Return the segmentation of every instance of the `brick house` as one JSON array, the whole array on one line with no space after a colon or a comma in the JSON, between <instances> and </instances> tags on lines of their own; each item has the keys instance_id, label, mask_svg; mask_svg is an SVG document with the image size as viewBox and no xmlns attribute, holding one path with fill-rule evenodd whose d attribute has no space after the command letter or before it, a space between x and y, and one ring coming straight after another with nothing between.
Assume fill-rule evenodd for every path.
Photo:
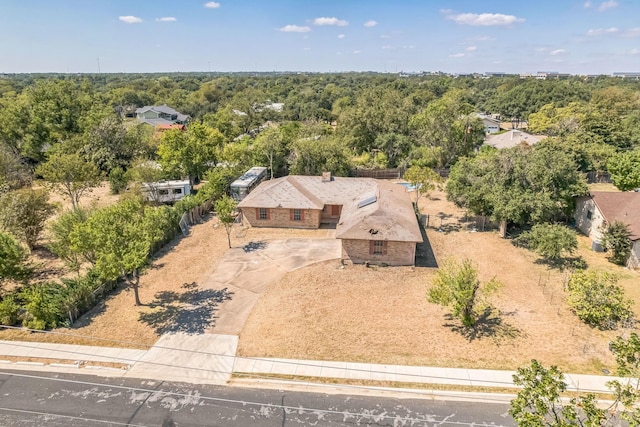
<instances>
[{"instance_id":1,"label":"brick house","mask_svg":"<svg viewBox=\"0 0 640 427\"><path fill-rule=\"evenodd\" d=\"M588 196L578 197L576 205L576 211L574 215L576 226L580 231L592 239L592 247L596 250L601 250L601 245L603 230L607 225L619 220L628 225L631 233L632 250L627 265L631 268L640 268L640 192L591 192Z\"/></svg>"},{"instance_id":2,"label":"brick house","mask_svg":"<svg viewBox=\"0 0 640 427\"><path fill-rule=\"evenodd\" d=\"M414 265L416 244L423 241L420 229L406 187L370 178L351 178L333 177L326 174L322 176L289 176L263 182L238 204L244 218L252 227L272 227L317 229L323 224L336 224L336 238L342 239L342 258L351 262L396 265Z\"/></svg>"}]
</instances>

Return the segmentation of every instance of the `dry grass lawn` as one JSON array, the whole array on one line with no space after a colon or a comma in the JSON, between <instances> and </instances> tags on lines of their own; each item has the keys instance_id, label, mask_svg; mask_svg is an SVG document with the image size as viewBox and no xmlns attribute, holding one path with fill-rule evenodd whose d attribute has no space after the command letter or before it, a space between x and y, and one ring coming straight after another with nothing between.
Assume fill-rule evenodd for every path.
<instances>
[{"instance_id":1,"label":"dry grass lawn","mask_svg":"<svg viewBox=\"0 0 640 427\"><path fill-rule=\"evenodd\" d=\"M496 277L504 286L491 300L500 315L481 322L475 330L464 330L458 321L449 319L446 310L427 301L426 294L436 269L404 267L400 268L367 268L363 266L349 266L342 269L339 262L327 262L293 272L267 289L254 309L240 337L239 353L244 356L254 356L358 361L383 363L502 369L514 369L535 358L547 364L556 364L566 371L600 373L603 366L611 370L614 365L607 343L618 334L628 335L628 330L604 332L584 326L566 307L562 287L566 275L536 262L537 255L512 245L510 241L499 238L496 232L469 232L459 220L465 213L448 203L442 193L434 193L432 199L421 201L423 212L431 215L431 226L440 227L440 213L445 233L429 228L428 235L438 263L451 259L469 258L476 263L482 281ZM581 236L579 253L587 262L589 267L617 272L628 295L636 301L636 308L640 314L640 275L609 264L603 255L590 252L588 239Z\"/></svg>"}]
</instances>

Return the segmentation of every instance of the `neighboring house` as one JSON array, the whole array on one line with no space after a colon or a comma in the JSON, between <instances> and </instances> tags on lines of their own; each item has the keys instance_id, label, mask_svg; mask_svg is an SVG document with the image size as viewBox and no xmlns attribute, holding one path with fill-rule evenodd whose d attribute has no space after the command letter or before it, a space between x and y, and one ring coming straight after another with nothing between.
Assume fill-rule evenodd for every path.
<instances>
[{"instance_id":1,"label":"neighboring house","mask_svg":"<svg viewBox=\"0 0 640 427\"><path fill-rule=\"evenodd\" d=\"M604 227L616 221L620 221L628 225L631 233L630 239L632 243L632 252L627 265L632 268L640 268L640 192L593 192L588 195L577 199L576 211L574 216L577 228L592 239L592 248L597 251L602 251L602 237Z\"/></svg>"},{"instance_id":2,"label":"neighboring house","mask_svg":"<svg viewBox=\"0 0 640 427\"><path fill-rule=\"evenodd\" d=\"M158 106L145 106L135 110L136 117L139 121L156 127L162 125L171 125L175 124L184 125L190 120L189 116L178 112L165 104Z\"/></svg>"},{"instance_id":3,"label":"neighboring house","mask_svg":"<svg viewBox=\"0 0 640 427\"><path fill-rule=\"evenodd\" d=\"M523 144L534 145L538 142L547 137L545 136L528 134L528 133L518 130L513 130L497 135L490 135L486 137L484 144L494 147L498 149L511 148Z\"/></svg>"},{"instance_id":4,"label":"neighboring house","mask_svg":"<svg viewBox=\"0 0 640 427\"><path fill-rule=\"evenodd\" d=\"M481 114L475 115L481 120L483 124L485 129L485 133L488 134L496 133L500 131L500 125L501 123L499 119L487 115Z\"/></svg>"},{"instance_id":5,"label":"neighboring house","mask_svg":"<svg viewBox=\"0 0 640 427\"><path fill-rule=\"evenodd\" d=\"M351 262L394 265L415 265L416 244L424 241L406 187L370 178L352 178L332 177L327 173L322 176L289 176L262 182L237 205L242 211L244 219L253 227L318 228L323 224L336 224L336 238L342 239L342 258Z\"/></svg>"}]
</instances>

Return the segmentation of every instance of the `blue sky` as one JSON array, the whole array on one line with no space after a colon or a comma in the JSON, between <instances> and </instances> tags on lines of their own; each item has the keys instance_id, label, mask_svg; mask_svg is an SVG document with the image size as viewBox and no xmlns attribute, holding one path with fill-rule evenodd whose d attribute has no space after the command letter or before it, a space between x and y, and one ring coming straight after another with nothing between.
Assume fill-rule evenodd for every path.
<instances>
[{"instance_id":1,"label":"blue sky","mask_svg":"<svg viewBox=\"0 0 640 427\"><path fill-rule=\"evenodd\" d=\"M98 72L98 64L102 72L233 71L442 71L454 73L500 71L512 73L554 71L582 74L611 73L617 71L640 71L640 0L541 0L529 2L493 0L225 0L214 1L174 0L0 0L0 72Z\"/></svg>"}]
</instances>

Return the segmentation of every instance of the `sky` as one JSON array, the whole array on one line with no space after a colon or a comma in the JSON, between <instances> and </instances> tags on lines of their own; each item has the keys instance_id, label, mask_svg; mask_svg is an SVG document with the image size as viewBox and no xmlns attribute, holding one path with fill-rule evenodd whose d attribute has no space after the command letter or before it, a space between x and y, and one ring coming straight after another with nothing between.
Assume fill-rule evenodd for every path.
<instances>
[{"instance_id":1,"label":"sky","mask_svg":"<svg viewBox=\"0 0 640 427\"><path fill-rule=\"evenodd\" d=\"M640 71L640 0L541 0L528 2L495 0L206 0L0 0L0 73L45 72L92 73L131 72L185 72L284 71L329 72L356 71L398 72L442 71L449 73L493 72L524 73L551 71L575 74L610 74L614 72Z\"/></svg>"}]
</instances>

